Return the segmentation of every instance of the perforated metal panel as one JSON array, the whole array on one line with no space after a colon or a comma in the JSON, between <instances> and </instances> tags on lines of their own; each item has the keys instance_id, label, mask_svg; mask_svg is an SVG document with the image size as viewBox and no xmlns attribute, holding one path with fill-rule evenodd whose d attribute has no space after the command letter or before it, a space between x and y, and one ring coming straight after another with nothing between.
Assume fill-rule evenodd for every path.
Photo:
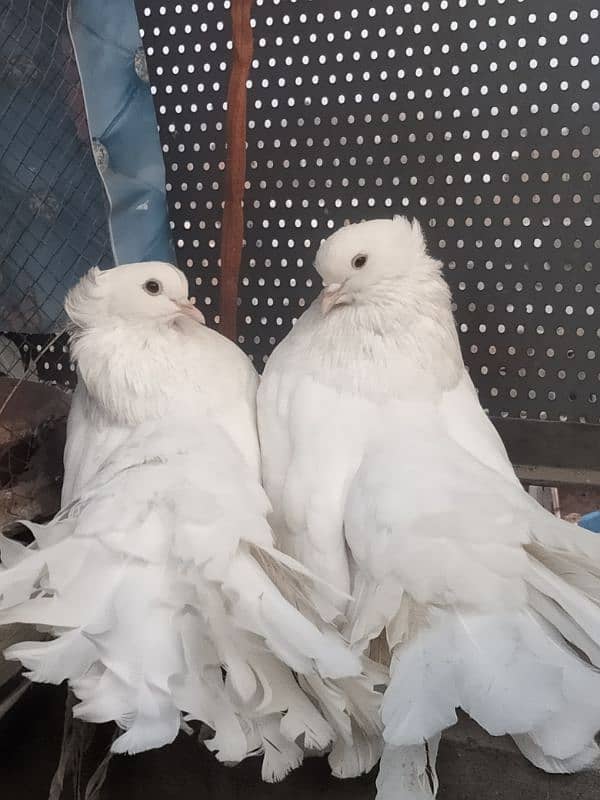
<instances>
[{"instance_id":1,"label":"perforated metal panel","mask_svg":"<svg viewBox=\"0 0 600 800\"><path fill-rule=\"evenodd\" d=\"M312 260L320 239L346 221L405 213L423 223L432 252L443 260L454 294L464 353L485 406L497 416L600 421L600 277L597 208L600 201L598 115L599 13L597 0L427 0L409 3L360 0L256 0L254 15L255 55L249 88L248 174L246 202L246 243L239 317L239 341L260 365L318 291ZM229 0L171 3L162 0L138 0L138 12L148 57L167 170L171 217L180 265L187 271L202 307L213 322L217 299L219 227L224 163L224 113L230 49Z\"/></svg>"}]
</instances>

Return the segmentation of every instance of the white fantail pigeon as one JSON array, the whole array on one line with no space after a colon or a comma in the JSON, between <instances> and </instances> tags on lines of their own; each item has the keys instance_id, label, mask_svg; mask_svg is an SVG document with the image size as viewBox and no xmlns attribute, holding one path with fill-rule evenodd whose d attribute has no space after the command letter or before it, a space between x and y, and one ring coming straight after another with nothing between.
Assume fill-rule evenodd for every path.
<instances>
[{"instance_id":1,"label":"white fantail pigeon","mask_svg":"<svg viewBox=\"0 0 600 800\"><path fill-rule=\"evenodd\" d=\"M79 702L74 715L90 722L115 721L122 730L111 750L133 753L171 743L185 718L201 720L215 731L207 745L224 762L237 762L249 755L264 753L263 778L276 781L301 762L304 749L322 751L336 741L328 707L319 709L301 689L292 671L324 696L357 693L369 710L374 704L371 680L360 674L366 663L349 650L330 621L336 613L332 608L319 618L308 595L321 590L304 569L274 549L268 520L269 503L260 484L255 409L257 376L249 360L234 344L203 325L203 316L188 299L188 285L181 271L165 263L139 263L104 271L93 269L69 294L65 305L73 325L72 354L78 370L78 383L69 420L63 507L55 519L45 526L26 523L36 539L28 548L3 538L0 578L0 623L23 622L43 626L53 633L52 641L21 643L10 648L6 657L22 661L31 680L58 683L66 679ZM355 710L348 701L340 713L349 730Z\"/></svg>"},{"instance_id":2,"label":"white fantail pigeon","mask_svg":"<svg viewBox=\"0 0 600 800\"><path fill-rule=\"evenodd\" d=\"M391 677L382 706L385 746L378 784L381 797L430 797L437 783L426 774L433 764L441 730L455 723L459 706L493 735L509 733L530 762L549 772L571 772L590 767L600 755L594 737L600 726L600 539L550 515L521 488L498 435L482 409L463 362L451 310L450 294L439 263L428 255L420 226L401 217L349 225L322 243L315 262L325 288L269 359L257 396L264 483L274 508L272 521L278 545L353 600L338 609L348 615L347 635L360 651L385 630L391 652Z\"/></svg>"}]
</instances>

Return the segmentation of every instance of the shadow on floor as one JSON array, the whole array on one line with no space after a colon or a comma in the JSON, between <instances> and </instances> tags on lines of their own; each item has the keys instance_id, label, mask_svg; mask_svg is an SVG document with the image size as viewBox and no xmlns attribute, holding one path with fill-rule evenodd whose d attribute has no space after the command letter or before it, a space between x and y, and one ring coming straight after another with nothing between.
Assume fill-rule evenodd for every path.
<instances>
[{"instance_id":1,"label":"shadow on floor","mask_svg":"<svg viewBox=\"0 0 600 800\"><path fill-rule=\"evenodd\" d=\"M376 795L372 776L343 782L332 778L325 759L310 759L304 767L290 775L282 784L270 785L261 782L259 759L250 759L236 768L223 767L204 747L198 745L196 737L181 734L170 748L152 751L133 757L113 757L102 795L103 800L208 800L301 800L325 797L329 800L370 800ZM9 800L47 800L49 786L56 767L61 745L65 692L49 686L36 686L31 688L23 700L0 723L0 796ZM97 765L103 756L101 750L92 757ZM70 787L65 792L65 800L73 797Z\"/></svg>"},{"instance_id":2,"label":"shadow on floor","mask_svg":"<svg viewBox=\"0 0 600 800\"><path fill-rule=\"evenodd\" d=\"M360 779L341 781L330 777L326 759L310 759L280 784L270 785L261 782L259 759L251 759L236 768L224 767L191 736L181 734L172 746L133 757L113 757L101 800L319 800L375 800L374 774ZM439 753L440 800L590 800L597 797L600 775L595 771L574 776L546 775L528 764L507 737L491 738L471 721L463 717L459 725L448 731ZM0 721L0 797L4 800L47 800L49 786L57 764L62 737L65 691L51 686L34 686L8 715ZM99 764L110 741L111 727L103 725L98 731L84 774ZM66 787L63 800L74 800L73 787Z\"/></svg>"}]
</instances>

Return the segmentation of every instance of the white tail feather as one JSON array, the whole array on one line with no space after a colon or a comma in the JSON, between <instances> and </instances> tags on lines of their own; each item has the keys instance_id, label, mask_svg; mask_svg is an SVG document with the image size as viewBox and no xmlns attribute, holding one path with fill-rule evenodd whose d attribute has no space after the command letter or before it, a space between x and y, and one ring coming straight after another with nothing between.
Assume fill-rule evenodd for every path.
<instances>
[{"instance_id":1,"label":"white tail feather","mask_svg":"<svg viewBox=\"0 0 600 800\"><path fill-rule=\"evenodd\" d=\"M377 781L377 800L432 800L437 794L438 783L435 765L440 736L437 736L425 743L402 747L385 746L382 754Z\"/></svg>"},{"instance_id":2,"label":"white tail feather","mask_svg":"<svg viewBox=\"0 0 600 800\"><path fill-rule=\"evenodd\" d=\"M590 769L597 765L600 757L600 749L594 740L590 742L580 751L567 759L559 759L546 755L529 734L513 735L515 743L524 756L535 766L548 773L560 774L573 773Z\"/></svg>"},{"instance_id":3,"label":"white tail feather","mask_svg":"<svg viewBox=\"0 0 600 800\"><path fill-rule=\"evenodd\" d=\"M262 752L265 780L279 780L302 761L303 748L325 750L337 734L327 717L302 691L291 671L326 677L361 680L362 661L344 643L333 626L320 619L304 586L320 587L302 566L274 551L266 518L269 502L229 440L210 427L194 429L179 421L171 430L140 425L100 468L97 483L46 527L31 526L37 541L27 549L8 541L0 542L8 568L0 571L0 622L24 621L51 627L57 636L52 642L16 644L7 655L24 663L32 680L58 682L67 679L80 702L73 711L78 718L98 723L113 720L124 730L111 746L114 753L133 753L170 743L180 730L182 714L202 720L216 732L206 745L227 763ZM199 469L198 454L210 453L208 467ZM259 554L277 569L264 571ZM283 594L273 578L284 581Z\"/></svg>"}]
</instances>

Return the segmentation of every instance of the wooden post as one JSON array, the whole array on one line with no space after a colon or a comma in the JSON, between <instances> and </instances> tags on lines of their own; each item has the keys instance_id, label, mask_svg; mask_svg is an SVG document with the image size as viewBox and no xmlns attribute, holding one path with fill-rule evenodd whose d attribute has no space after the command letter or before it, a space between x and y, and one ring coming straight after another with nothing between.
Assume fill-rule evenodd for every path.
<instances>
[{"instance_id":1,"label":"wooden post","mask_svg":"<svg viewBox=\"0 0 600 800\"><path fill-rule=\"evenodd\" d=\"M246 84L253 55L253 39L250 21L253 0L231 0L232 35L233 47L227 99L225 192L221 234L220 258L221 262L220 293L220 331L234 342L236 337L237 303L244 230L243 198L246 173L246 119L247 91Z\"/></svg>"}]
</instances>

